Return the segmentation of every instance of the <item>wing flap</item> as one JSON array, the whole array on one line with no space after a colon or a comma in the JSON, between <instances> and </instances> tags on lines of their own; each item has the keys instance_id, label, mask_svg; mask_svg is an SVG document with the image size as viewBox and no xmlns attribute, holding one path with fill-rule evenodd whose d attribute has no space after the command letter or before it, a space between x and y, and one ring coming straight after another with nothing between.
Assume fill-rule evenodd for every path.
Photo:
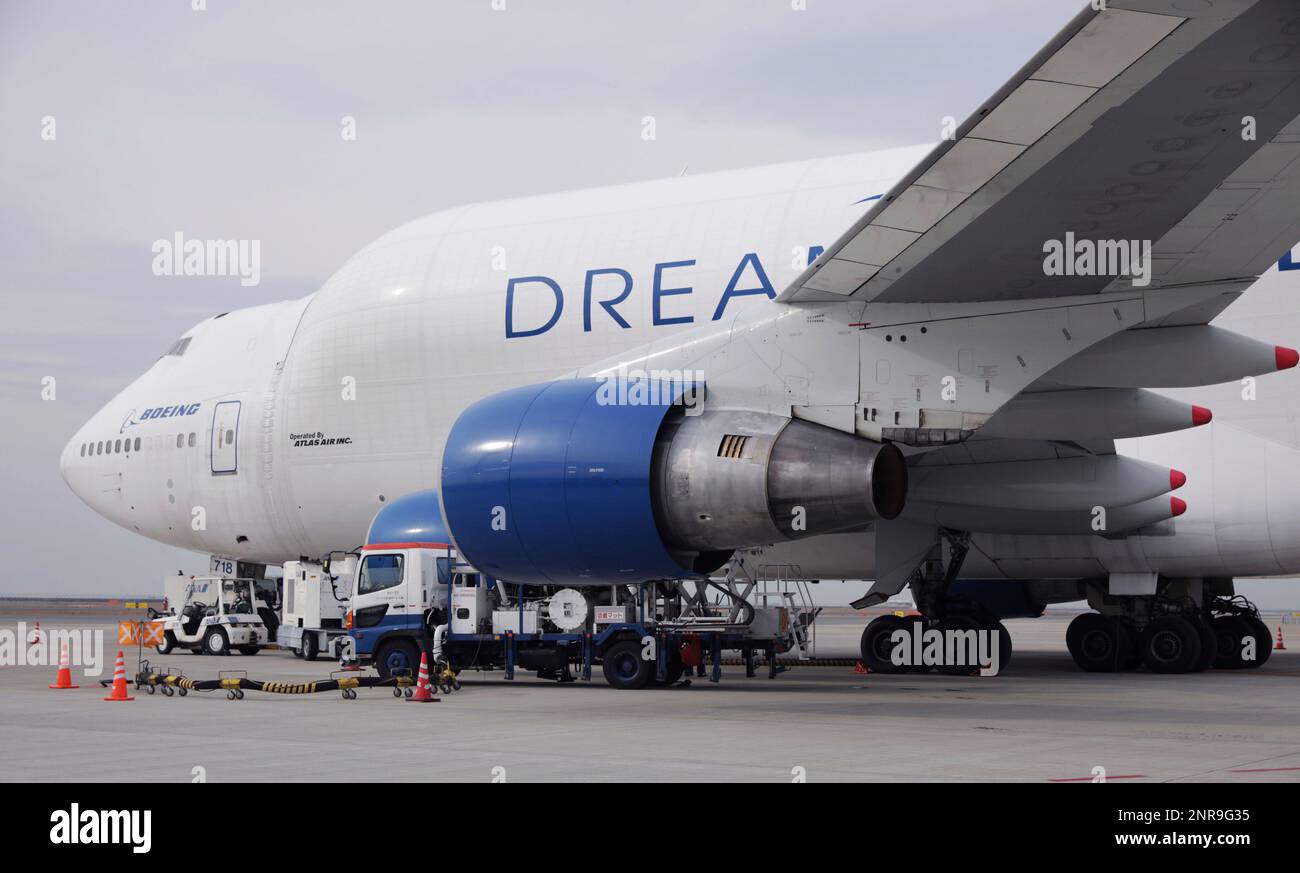
<instances>
[{"instance_id":1,"label":"wing flap","mask_svg":"<svg viewBox=\"0 0 1300 873\"><path fill-rule=\"evenodd\" d=\"M1127 283L1111 274L1048 276L1044 270L1044 241L1070 233L1094 240L1144 240L1154 243L1155 282L1168 285L1256 276L1295 239L1300 226L1287 206L1300 192L1300 127L1300 25L1290 0L1229 0L1195 10L1177 0L1119 0L1100 13L1087 8L984 107L934 150L784 291L781 300L876 300L896 302L954 302L1051 297L1095 293ZM1248 117L1254 138L1242 134Z\"/></svg>"}]
</instances>

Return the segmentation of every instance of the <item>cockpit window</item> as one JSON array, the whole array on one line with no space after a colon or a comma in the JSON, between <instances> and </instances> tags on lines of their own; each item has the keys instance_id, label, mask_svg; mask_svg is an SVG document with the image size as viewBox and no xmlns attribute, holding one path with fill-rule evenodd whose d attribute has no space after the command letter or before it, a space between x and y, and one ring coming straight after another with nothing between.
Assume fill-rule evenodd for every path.
<instances>
[{"instance_id":1,"label":"cockpit window","mask_svg":"<svg viewBox=\"0 0 1300 873\"><path fill-rule=\"evenodd\" d=\"M170 349L166 352L166 356L183 356L191 341L192 337L184 337L177 340Z\"/></svg>"}]
</instances>

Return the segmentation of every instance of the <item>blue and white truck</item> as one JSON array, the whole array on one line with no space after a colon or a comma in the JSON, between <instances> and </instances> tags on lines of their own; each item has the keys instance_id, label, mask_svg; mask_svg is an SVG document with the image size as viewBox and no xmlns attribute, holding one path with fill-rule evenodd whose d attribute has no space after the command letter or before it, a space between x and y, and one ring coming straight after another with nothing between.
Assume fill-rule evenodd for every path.
<instances>
[{"instance_id":1,"label":"blue and white truck","mask_svg":"<svg viewBox=\"0 0 1300 873\"><path fill-rule=\"evenodd\" d=\"M442 520L436 491L420 491L391 502L376 514L359 555L346 624L352 643L352 657L362 664L373 664L381 675L417 670L422 653L430 656L430 674L453 675L467 669L502 670L508 680L521 668L558 681L588 680L597 664L611 687L627 689L678 682L690 671L719 680L723 651L738 652L752 676L755 653L765 653L770 677L777 674L776 654L797 646L802 628L787 605L755 606L745 602L714 602L702 595L713 584L705 580L652 582L596 587L523 586L492 578L459 559Z\"/></svg>"}]
</instances>

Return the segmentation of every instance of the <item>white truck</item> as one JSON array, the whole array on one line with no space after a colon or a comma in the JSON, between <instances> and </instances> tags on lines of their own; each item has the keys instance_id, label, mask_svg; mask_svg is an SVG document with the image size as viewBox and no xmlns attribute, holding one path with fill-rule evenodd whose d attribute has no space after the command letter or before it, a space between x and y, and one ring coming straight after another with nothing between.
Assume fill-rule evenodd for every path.
<instances>
[{"instance_id":1,"label":"white truck","mask_svg":"<svg viewBox=\"0 0 1300 873\"><path fill-rule=\"evenodd\" d=\"M177 576L164 577L164 612L150 611L151 617L163 620L164 641L156 647L159 655L167 655L178 647L200 654L227 655L233 649L245 655L254 655L269 642L270 634L262 618L270 609L256 580L208 576Z\"/></svg>"},{"instance_id":2,"label":"white truck","mask_svg":"<svg viewBox=\"0 0 1300 873\"><path fill-rule=\"evenodd\" d=\"M302 561L286 561L283 568L282 614L275 641L283 648L308 661L313 661L322 652L333 658L343 658L345 645L351 646L344 620L352 598L353 581L357 568L357 556L353 554L328 557L324 562Z\"/></svg>"}]
</instances>

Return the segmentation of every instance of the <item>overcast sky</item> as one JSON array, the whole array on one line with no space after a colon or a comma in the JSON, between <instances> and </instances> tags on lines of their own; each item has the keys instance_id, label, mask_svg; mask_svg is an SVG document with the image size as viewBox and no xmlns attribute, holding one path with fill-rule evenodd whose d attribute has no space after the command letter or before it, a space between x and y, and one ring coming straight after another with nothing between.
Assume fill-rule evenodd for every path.
<instances>
[{"instance_id":1,"label":"overcast sky","mask_svg":"<svg viewBox=\"0 0 1300 873\"><path fill-rule=\"evenodd\" d=\"M106 3L5 0L0 7L0 412L5 425L0 541L8 555L27 555L0 575L0 592L156 593L160 574L206 568L205 559L132 535L92 513L66 487L58 474L58 453L76 428L196 322L220 311L309 294L366 242L415 217L461 203L699 172L934 141L944 115L962 118L1009 77L1083 5L1082 0L848 0L809 0L801 11L788 0L665 2L557 2L470 0L313 3L208 1L200 12L187 0ZM170 278L151 275L152 242L180 231L194 238L261 239L261 284L246 289L230 278ZM41 400L41 378L57 378L57 401ZM343 116L356 118L356 141L339 136ZM641 119L655 116L657 139L641 139ZM41 138L45 118L54 117L56 140Z\"/></svg>"}]
</instances>

